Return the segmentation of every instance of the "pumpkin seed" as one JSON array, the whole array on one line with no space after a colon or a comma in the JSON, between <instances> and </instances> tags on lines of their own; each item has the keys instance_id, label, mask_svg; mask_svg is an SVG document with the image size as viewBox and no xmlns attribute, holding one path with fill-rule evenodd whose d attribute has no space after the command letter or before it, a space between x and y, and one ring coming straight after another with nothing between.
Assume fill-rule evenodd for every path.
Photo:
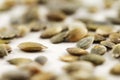
<instances>
[{"instance_id":1,"label":"pumpkin seed","mask_svg":"<svg viewBox=\"0 0 120 80\"><path fill-rule=\"evenodd\" d=\"M116 75L120 75L120 64L119 63L115 65L114 65L112 69L111 68L110 73Z\"/></svg>"},{"instance_id":2,"label":"pumpkin seed","mask_svg":"<svg viewBox=\"0 0 120 80\"><path fill-rule=\"evenodd\" d=\"M46 28L47 25L45 23L41 22L36 22L35 21L31 22L28 26L30 27L31 31L35 32L33 31L39 31Z\"/></svg>"},{"instance_id":3,"label":"pumpkin seed","mask_svg":"<svg viewBox=\"0 0 120 80\"><path fill-rule=\"evenodd\" d=\"M90 79L93 75L93 74L83 70L79 71L78 71L74 73L72 73L71 78L72 76L73 80L90 80Z\"/></svg>"},{"instance_id":4,"label":"pumpkin seed","mask_svg":"<svg viewBox=\"0 0 120 80\"><path fill-rule=\"evenodd\" d=\"M83 72L83 70L88 72L92 73L94 68L93 64L87 61L76 61L78 62L73 62L69 64L64 67L64 70L69 74L76 73L74 72L81 71L82 70Z\"/></svg>"},{"instance_id":5,"label":"pumpkin seed","mask_svg":"<svg viewBox=\"0 0 120 80\"><path fill-rule=\"evenodd\" d=\"M91 13L96 13L98 10L99 9L95 6L90 6L89 8L88 6L88 11Z\"/></svg>"},{"instance_id":6,"label":"pumpkin seed","mask_svg":"<svg viewBox=\"0 0 120 80\"><path fill-rule=\"evenodd\" d=\"M68 50L66 51L72 55L74 55L79 56L88 54L88 52L86 50L78 48L69 48L65 49Z\"/></svg>"},{"instance_id":7,"label":"pumpkin seed","mask_svg":"<svg viewBox=\"0 0 120 80\"><path fill-rule=\"evenodd\" d=\"M61 11L67 15L71 15L75 13L76 9L74 8L63 8Z\"/></svg>"},{"instance_id":8,"label":"pumpkin seed","mask_svg":"<svg viewBox=\"0 0 120 80\"><path fill-rule=\"evenodd\" d=\"M104 36L97 34L95 34L94 37L95 40L93 41L98 42L105 40L106 39Z\"/></svg>"},{"instance_id":9,"label":"pumpkin seed","mask_svg":"<svg viewBox=\"0 0 120 80\"><path fill-rule=\"evenodd\" d=\"M0 44L6 44L10 43L10 40L4 40L0 39Z\"/></svg>"},{"instance_id":10,"label":"pumpkin seed","mask_svg":"<svg viewBox=\"0 0 120 80\"><path fill-rule=\"evenodd\" d=\"M96 45L91 49L91 53L101 55L105 54L107 51L106 47L102 45Z\"/></svg>"},{"instance_id":11,"label":"pumpkin seed","mask_svg":"<svg viewBox=\"0 0 120 80\"><path fill-rule=\"evenodd\" d=\"M112 42L110 41L101 41L100 44L106 46L108 48L114 48L112 47L116 45Z\"/></svg>"},{"instance_id":12,"label":"pumpkin seed","mask_svg":"<svg viewBox=\"0 0 120 80\"><path fill-rule=\"evenodd\" d=\"M120 44L118 44L114 46L112 50L112 56L116 58L120 57Z\"/></svg>"},{"instance_id":13,"label":"pumpkin seed","mask_svg":"<svg viewBox=\"0 0 120 80\"><path fill-rule=\"evenodd\" d=\"M16 37L22 37L29 33L30 31L30 29L23 25L21 25L17 27L16 32Z\"/></svg>"},{"instance_id":14,"label":"pumpkin seed","mask_svg":"<svg viewBox=\"0 0 120 80\"><path fill-rule=\"evenodd\" d=\"M29 80L30 76L26 73L24 71L16 70L12 70L14 71L9 71L3 74L2 76L2 80Z\"/></svg>"},{"instance_id":15,"label":"pumpkin seed","mask_svg":"<svg viewBox=\"0 0 120 80\"><path fill-rule=\"evenodd\" d=\"M28 52L34 52L43 50L43 49L47 48L47 47L39 43L33 42L24 42L18 45L18 47L22 50Z\"/></svg>"},{"instance_id":16,"label":"pumpkin seed","mask_svg":"<svg viewBox=\"0 0 120 80\"><path fill-rule=\"evenodd\" d=\"M33 21L38 21L39 20L38 7L39 6L32 6L30 7L29 7L27 11L26 11L22 17L22 21L21 19L22 23L29 23Z\"/></svg>"},{"instance_id":17,"label":"pumpkin seed","mask_svg":"<svg viewBox=\"0 0 120 80\"><path fill-rule=\"evenodd\" d=\"M77 42L77 44L76 44L78 48L86 49L90 47L94 40L94 37L93 36L89 36L87 37L86 37Z\"/></svg>"},{"instance_id":18,"label":"pumpkin seed","mask_svg":"<svg viewBox=\"0 0 120 80\"><path fill-rule=\"evenodd\" d=\"M78 57L70 55L63 55L65 56L61 56L60 59L61 61L68 62L73 62L78 60Z\"/></svg>"},{"instance_id":19,"label":"pumpkin seed","mask_svg":"<svg viewBox=\"0 0 120 80\"><path fill-rule=\"evenodd\" d=\"M81 56L80 59L81 60L89 61L93 63L95 65L100 65L104 63L105 62L105 58L99 55L95 54L89 54L87 55Z\"/></svg>"},{"instance_id":20,"label":"pumpkin seed","mask_svg":"<svg viewBox=\"0 0 120 80\"><path fill-rule=\"evenodd\" d=\"M47 19L50 21L63 21L66 17L66 15L64 13L60 12L51 12L47 15Z\"/></svg>"},{"instance_id":21,"label":"pumpkin seed","mask_svg":"<svg viewBox=\"0 0 120 80\"><path fill-rule=\"evenodd\" d=\"M110 40L115 43L120 43L120 33L111 33L109 37Z\"/></svg>"},{"instance_id":22,"label":"pumpkin seed","mask_svg":"<svg viewBox=\"0 0 120 80\"><path fill-rule=\"evenodd\" d=\"M104 0L104 5L106 9L108 9L112 7L114 2L114 0Z\"/></svg>"},{"instance_id":23,"label":"pumpkin seed","mask_svg":"<svg viewBox=\"0 0 120 80\"><path fill-rule=\"evenodd\" d=\"M47 62L47 58L44 56L38 56L35 60L36 62L42 65L43 65Z\"/></svg>"},{"instance_id":24,"label":"pumpkin seed","mask_svg":"<svg viewBox=\"0 0 120 80\"><path fill-rule=\"evenodd\" d=\"M108 36L110 33L114 32L113 28L108 26L106 27L101 27L97 28L96 33L104 36Z\"/></svg>"},{"instance_id":25,"label":"pumpkin seed","mask_svg":"<svg viewBox=\"0 0 120 80\"><path fill-rule=\"evenodd\" d=\"M50 38L59 33L63 30L62 29L61 25L53 25L53 27L49 27L44 31L42 33L40 37L43 38Z\"/></svg>"},{"instance_id":26,"label":"pumpkin seed","mask_svg":"<svg viewBox=\"0 0 120 80\"><path fill-rule=\"evenodd\" d=\"M33 61L31 59L23 58L15 58L13 59L8 60L9 63L17 66L30 63L31 62Z\"/></svg>"},{"instance_id":27,"label":"pumpkin seed","mask_svg":"<svg viewBox=\"0 0 120 80\"><path fill-rule=\"evenodd\" d=\"M57 34L50 39L51 42L55 44L58 43L63 42L64 41L66 36L67 36L67 32L66 31L64 32L60 32L62 33Z\"/></svg>"},{"instance_id":28,"label":"pumpkin seed","mask_svg":"<svg viewBox=\"0 0 120 80\"><path fill-rule=\"evenodd\" d=\"M69 25L69 31L67 37L66 36L65 41L71 42L75 42L78 41L83 38L87 35L88 31L83 23L77 22L76 21L73 25L73 23Z\"/></svg>"},{"instance_id":29,"label":"pumpkin seed","mask_svg":"<svg viewBox=\"0 0 120 80\"><path fill-rule=\"evenodd\" d=\"M0 44L0 57L2 57L7 56L10 51L11 53L11 49L10 46L9 46L5 44Z\"/></svg>"},{"instance_id":30,"label":"pumpkin seed","mask_svg":"<svg viewBox=\"0 0 120 80\"><path fill-rule=\"evenodd\" d=\"M15 31L11 30L13 29L5 28L7 29L1 29L0 32L0 39L11 39L15 38L16 34Z\"/></svg>"}]
</instances>

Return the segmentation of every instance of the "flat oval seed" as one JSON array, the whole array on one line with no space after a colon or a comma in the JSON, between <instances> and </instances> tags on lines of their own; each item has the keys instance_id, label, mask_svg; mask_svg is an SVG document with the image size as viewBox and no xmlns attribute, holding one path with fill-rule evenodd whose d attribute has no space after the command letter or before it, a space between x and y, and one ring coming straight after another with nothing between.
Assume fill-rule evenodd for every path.
<instances>
[{"instance_id":1,"label":"flat oval seed","mask_svg":"<svg viewBox=\"0 0 120 80\"><path fill-rule=\"evenodd\" d=\"M107 48L104 46L100 45L96 45L91 49L91 53L101 55L105 54L107 52Z\"/></svg>"},{"instance_id":2,"label":"flat oval seed","mask_svg":"<svg viewBox=\"0 0 120 80\"><path fill-rule=\"evenodd\" d=\"M100 65L104 63L105 62L105 58L99 55L95 54L89 54L87 55L82 56L81 55L80 60L83 60L91 62L96 65Z\"/></svg>"},{"instance_id":3,"label":"flat oval seed","mask_svg":"<svg viewBox=\"0 0 120 80\"><path fill-rule=\"evenodd\" d=\"M55 35L61 32L63 28L62 27L58 25L58 26L49 27L44 31L42 33L40 37L43 38L50 38Z\"/></svg>"},{"instance_id":4,"label":"flat oval seed","mask_svg":"<svg viewBox=\"0 0 120 80\"><path fill-rule=\"evenodd\" d=\"M108 36L110 33L114 32L113 28L108 26L109 27L101 27L97 28L96 33L104 36Z\"/></svg>"},{"instance_id":5,"label":"flat oval seed","mask_svg":"<svg viewBox=\"0 0 120 80\"><path fill-rule=\"evenodd\" d=\"M0 44L6 44L10 43L10 40L4 40L0 39Z\"/></svg>"},{"instance_id":6,"label":"flat oval seed","mask_svg":"<svg viewBox=\"0 0 120 80\"><path fill-rule=\"evenodd\" d=\"M47 19L50 21L63 21L66 17L66 15L64 13L60 12L51 12L53 13L49 13L47 16Z\"/></svg>"},{"instance_id":7,"label":"flat oval seed","mask_svg":"<svg viewBox=\"0 0 120 80\"><path fill-rule=\"evenodd\" d=\"M112 42L110 41L101 41L100 44L106 46L108 48L112 48L116 45Z\"/></svg>"},{"instance_id":8,"label":"flat oval seed","mask_svg":"<svg viewBox=\"0 0 120 80\"><path fill-rule=\"evenodd\" d=\"M8 55L8 52L11 52L11 49L8 45L4 44L0 44L0 58Z\"/></svg>"},{"instance_id":9,"label":"flat oval seed","mask_svg":"<svg viewBox=\"0 0 120 80\"><path fill-rule=\"evenodd\" d=\"M28 52L34 52L41 51L43 49L47 48L47 47L39 43L31 42L24 42L18 45L18 47L22 50Z\"/></svg>"},{"instance_id":10,"label":"flat oval seed","mask_svg":"<svg viewBox=\"0 0 120 80\"><path fill-rule=\"evenodd\" d=\"M47 62L47 58L44 56L40 56L36 58L35 61L40 64L43 65Z\"/></svg>"},{"instance_id":11,"label":"flat oval seed","mask_svg":"<svg viewBox=\"0 0 120 80\"><path fill-rule=\"evenodd\" d=\"M120 44L118 44L114 46L112 50L112 56L116 58L120 57Z\"/></svg>"},{"instance_id":12,"label":"flat oval seed","mask_svg":"<svg viewBox=\"0 0 120 80\"><path fill-rule=\"evenodd\" d=\"M78 57L70 55L63 55L65 56L61 56L60 59L61 61L68 62L73 62L78 60Z\"/></svg>"},{"instance_id":13,"label":"flat oval seed","mask_svg":"<svg viewBox=\"0 0 120 80\"><path fill-rule=\"evenodd\" d=\"M85 25L81 23L75 22L74 24L70 24L70 26L68 34L66 38L65 37L65 41L71 42L75 42L78 41L83 38L87 35L88 31L85 26Z\"/></svg>"},{"instance_id":14,"label":"flat oval seed","mask_svg":"<svg viewBox=\"0 0 120 80\"><path fill-rule=\"evenodd\" d=\"M68 50L66 51L72 55L74 55L79 56L88 54L88 52L86 50L78 48L69 48L65 49Z\"/></svg>"},{"instance_id":15,"label":"flat oval seed","mask_svg":"<svg viewBox=\"0 0 120 80\"><path fill-rule=\"evenodd\" d=\"M110 71L111 74L116 75L120 75L120 64L115 64L117 65L114 65L112 69Z\"/></svg>"},{"instance_id":16,"label":"flat oval seed","mask_svg":"<svg viewBox=\"0 0 120 80\"><path fill-rule=\"evenodd\" d=\"M2 76L2 80L29 80L30 77L31 76L26 73L22 71L16 70L12 70L14 71L9 71L3 74Z\"/></svg>"},{"instance_id":17,"label":"flat oval seed","mask_svg":"<svg viewBox=\"0 0 120 80\"><path fill-rule=\"evenodd\" d=\"M94 37L90 36L85 38L84 38L77 42L76 46L79 48L81 48L86 49L90 47L94 40Z\"/></svg>"},{"instance_id":18,"label":"flat oval seed","mask_svg":"<svg viewBox=\"0 0 120 80\"><path fill-rule=\"evenodd\" d=\"M112 33L109 35L109 39L113 42L116 43L120 43L120 33Z\"/></svg>"},{"instance_id":19,"label":"flat oval seed","mask_svg":"<svg viewBox=\"0 0 120 80\"><path fill-rule=\"evenodd\" d=\"M30 63L31 62L33 61L31 59L23 58L15 58L13 59L8 60L9 63L17 66Z\"/></svg>"},{"instance_id":20,"label":"flat oval seed","mask_svg":"<svg viewBox=\"0 0 120 80\"><path fill-rule=\"evenodd\" d=\"M67 32L62 32L54 36L50 39L51 42L55 44L58 43L59 43L64 41L66 36L67 36Z\"/></svg>"}]
</instances>

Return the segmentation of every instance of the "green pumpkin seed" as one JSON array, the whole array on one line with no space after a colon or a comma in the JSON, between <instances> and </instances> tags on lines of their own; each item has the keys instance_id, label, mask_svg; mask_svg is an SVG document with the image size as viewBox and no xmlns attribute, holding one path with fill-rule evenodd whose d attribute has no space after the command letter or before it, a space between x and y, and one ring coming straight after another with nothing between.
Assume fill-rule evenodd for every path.
<instances>
[{"instance_id":1,"label":"green pumpkin seed","mask_svg":"<svg viewBox=\"0 0 120 80\"><path fill-rule=\"evenodd\" d=\"M96 65L100 65L104 63L105 62L105 58L99 55L95 54L89 54L87 55L82 56L81 55L80 60L83 60L91 62Z\"/></svg>"},{"instance_id":2,"label":"green pumpkin seed","mask_svg":"<svg viewBox=\"0 0 120 80\"><path fill-rule=\"evenodd\" d=\"M86 50L78 48L69 48L65 49L68 50L66 51L72 55L74 55L79 56L88 54L88 52Z\"/></svg>"},{"instance_id":3,"label":"green pumpkin seed","mask_svg":"<svg viewBox=\"0 0 120 80\"><path fill-rule=\"evenodd\" d=\"M67 32L62 32L54 36L50 39L51 42L55 44L58 43L59 43L64 41L66 36L67 36Z\"/></svg>"},{"instance_id":4,"label":"green pumpkin seed","mask_svg":"<svg viewBox=\"0 0 120 80\"><path fill-rule=\"evenodd\" d=\"M30 63L31 62L33 61L31 59L23 58L15 58L13 59L8 60L9 63L17 66Z\"/></svg>"},{"instance_id":5,"label":"green pumpkin seed","mask_svg":"<svg viewBox=\"0 0 120 80\"><path fill-rule=\"evenodd\" d=\"M106 38L104 36L97 34L94 35L95 40L93 41L98 42L105 40Z\"/></svg>"},{"instance_id":6,"label":"green pumpkin seed","mask_svg":"<svg viewBox=\"0 0 120 80\"><path fill-rule=\"evenodd\" d=\"M77 44L76 44L78 48L86 49L90 47L94 40L94 37L90 36L89 36L87 37L86 37L77 42Z\"/></svg>"},{"instance_id":7,"label":"green pumpkin seed","mask_svg":"<svg viewBox=\"0 0 120 80\"><path fill-rule=\"evenodd\" d=\"M110 71L111 74L116 75L120 75L120 64L119 63L115 65L114 65Z\"/></svg>"},{"instance_id":8,"label":"green pumpkin seed","mask_svg":"<svg viewBox=\"0 0 120 80\"><path fill-rule=\"evenodd\" d=\"M40 56L36 58L35 61L40 64L43 65L47 62L47 58L44 56Z\"/></svg>"},{"instance_id":9,"label":"green pumpkin seed","mask_svg":"<svg viewBox=\"0 0 120 80\"><path fill-rule=\"evenodd\" d=\"M118 44L114 46L112 50L112 56L116 58L120 57L120 44Z\"/></svg>"},{"instance_id":10,"label":"green pumpkin seed","mask_svg":"<svg viewBox=\"0 0 120 80\"><path fill-rule=\"evenodd\" d=\"M18 45L18 47L22 50L28 52L34 52L43 50L43 49L47 48L47 47L39 43L33 42L24 42Z\"/></svg>"},{"instance_id":11,"label":"green pumpkin seed","mask_svg":"<svg viewBox=\"0 0 120 80\"><path fill-rule=\"evenodd\" d=\"M107 48L105 46L101 45L96 45L91 49L91 53L101 55L105 54L107 52Z\"/></svg>"},{"instance_id":12,"label":"green pumpkin seed","mask_svg":"<svg viewBox=\"0 0 120 80\"><path fill-rule=\"evenodd\" d=\"M78 60L78 57L70 55L63 55L65 56L61 56L60 59L61 61L68 62L73 62Z\"/></svg>"},{"instance_id":13,"label":"green pumpkin seed","mask_svg":"<svg viewBox=\"0 0 120 80\"><path fill-rule=\"evenodd\" d=\"M116 45L112 42L110 41L101 41L100 44L106 46L106 47L111 49L112 48Z\"/></svg>"}]
</instances>

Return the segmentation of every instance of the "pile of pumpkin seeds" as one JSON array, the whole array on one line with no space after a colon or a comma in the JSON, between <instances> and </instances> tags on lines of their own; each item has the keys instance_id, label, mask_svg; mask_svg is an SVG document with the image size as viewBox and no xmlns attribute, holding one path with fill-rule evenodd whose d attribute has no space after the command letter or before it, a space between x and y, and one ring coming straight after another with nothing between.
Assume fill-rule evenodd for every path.
<instances>
[{"instance_id":1,"label":"pile of pumpkin seeds","mask_svg":"<svg viewBox=\"0 0 120 80\"><path fill-rule=\"evenodd\" d=\"M19 18L12 18L10 23L11 23L9 27L0 27L0 58L3 59L14 51L15 49L12 48L10 43L16 39L20 39L23 38L29 34L37 32L39 32L39 39L48 40L52 43L50 44L56 45L62 43L67 44L71 43L75 43L75 45L71 47L65 48L66 54L61 56L59 56L59 61L60 61L65 64L62 69L63 70L63 74L58 75L51 71L46 71L43 69L49 60L46 56L38 56L33 60L29 58L21 58L23 57L9 59L5 61L14 66L18 68L17 69L6 72L0 77L0 80L108 80L107 77L101 76L101 73L99 76L94 74L96 68L105 64L107 60L105 56L108 55L113 59L115 59L119 60L120 56L120 9L119 7L117 18L113 18L107 17L105 22L96 21L92 19L77 19L73 18L73 21L69 23L66 22L68 18L75 14L79 8L85 8L87 9L89 14L94 14L98 12L99 12L99 8L95 7L97 6L92 6L86 7L82 4L82 0L49 0L5 0L3 6L0 6L0 12L3 12L8 11L17 5L23 5L27 6L27 9L23 15ZM41 53L45 53L49 47L40 42L29 41L29 42L24 41L16 45L19 50L26 53L35 54L36 52ZM120 76L120 63L116 63L109 71L109 74L116 76L116 75ZM120 0L104 0L104 9L107 9L105 10L111 9L113 5L119 1ZM44 6L48 11L46 15L45 13L43 17L39 14L43 12L39 12L40 7ZM115 25L117 25L119 29L116 29ZM66 4L66 6L64 5L62 4ZM44 17L44 19L41 18ZM72 4L77 4L75 5Z\"/></svg>"}]
</instances>

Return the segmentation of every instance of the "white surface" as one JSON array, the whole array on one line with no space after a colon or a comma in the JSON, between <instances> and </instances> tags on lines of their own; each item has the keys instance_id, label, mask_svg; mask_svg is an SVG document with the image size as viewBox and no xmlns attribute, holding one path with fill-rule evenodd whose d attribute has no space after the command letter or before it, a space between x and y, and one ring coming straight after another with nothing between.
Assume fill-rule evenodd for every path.
<instances>
[{"instance_id":1,"label":"white surface","mask_svg":"<svg viewBox=\"0 0 120 80\"><path fill-rule=\"evenodd\" d=\"M10 44L11 48L12 46L12 50L11 54L10 54L2 59L1 57L0 62L0 75L4 72L8 70L16 68L16 67L7 63L6 60L8 60L12 58L21 57L23 57L33 59L39 55L43 55L47 57L48 58L48 62L47 63L44 67L44 70L49 71L55 72L57 74L62 74L62 66L68 63L61 62L58 57L68 53L66 51L65 49L69 47L73 47L77 44L75 43L65 43L57 44L53 44L48 40L50 39L42 39L38 38L40 37L40 32L34 32L32 33L31 33L27 35L23 38L14 39ZM102 65L95 68L95 74L99 76L103 76L107 77L107 80L120 80L120 77L118 76L114 76L109 74L109 71L114 64L119 63L119 59L116 59L112 58L110 53L109 52L104 55L104 56L106 60L106 62ZM28 53L22 52L22 51L18 49L17 45L22 42L27 42L25 41L30 41L37 42L41 43L47 46L49 48L43 52L32 53ZM67 22L71 22L72 21L71 18L75 18L77 16L78 19L78 15L81 16L87 16L94 19L95 20L99 21L104 20L106 16L110 16L114 17L116 13L116 9L114 9L114 6L113 8L114 10L105 10L101 11L101 10L97 13L93 15L94 14L87 14L86 11L81 9L79 13L79 10L78 13L77 13L71 17L67 18L69 19L65 21ZM5 13L0 13L0 25L1 27L8 26L9 26L10 18L14 17L18 17L18 13L20 16L22 13L23 10L24 12L24 7L23 7L18 6L16 7L10 11L9 11ZM91 1L89 0L84 0L87 1ZM101 0L97 0L99 1ZM119 25L118 27L120 27Z\"/></svg>"}]
</instances>

